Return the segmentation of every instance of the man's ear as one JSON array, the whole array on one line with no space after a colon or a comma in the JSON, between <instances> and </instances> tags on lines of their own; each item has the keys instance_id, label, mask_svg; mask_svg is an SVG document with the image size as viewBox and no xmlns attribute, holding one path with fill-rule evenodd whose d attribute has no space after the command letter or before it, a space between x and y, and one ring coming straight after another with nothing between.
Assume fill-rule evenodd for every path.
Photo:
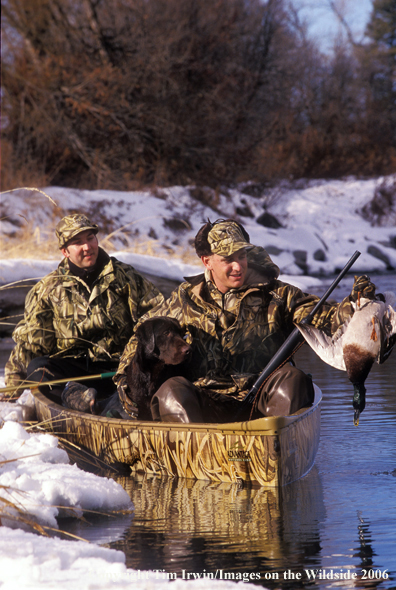
<instances>
[{"instance_id":1,"label":"man's ear","mask_svg":"<svg viewBox=\"0 0 396 590\"><path fill-rule=\"evenodd\" d=\"M61 248L61 251L64 257L69 258L70 256L70 255L67 248Z\"/></svg>"},{"instance_id":2,"label":"man's ear","mask_svg":"<svg viewBox=\"0 0 396 590\"><path fill-rule=\"evenodd\" d=\"M209 269L210 270L212 270L211 257L212 256L201 256L201 260L205 267Z\"/></svg>"}]
</instances>

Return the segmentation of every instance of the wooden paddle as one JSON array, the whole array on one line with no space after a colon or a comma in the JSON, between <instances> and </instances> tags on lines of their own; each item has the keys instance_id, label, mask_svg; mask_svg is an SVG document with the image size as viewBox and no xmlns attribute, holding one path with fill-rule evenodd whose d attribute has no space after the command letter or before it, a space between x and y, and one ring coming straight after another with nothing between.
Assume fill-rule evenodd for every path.
<instances>
[{"instance_id":1,"label":"wooden paddle","mask_svg":"<svg viewBox=\"0 0 396 590\"><path fill-rule=\"evenodd\" d=\"M303 341L303 337L296 327L267 365L258 378L242 402L236 416L237 421L252 406L257 393L260 388L266 379L293 354L297 346ZM352 266L360 255L360 251L356 251L327 290L308 315L300 322L304 324L309 324L316 313L336 287L344 276Z\"/></svg>"}]
</instances>

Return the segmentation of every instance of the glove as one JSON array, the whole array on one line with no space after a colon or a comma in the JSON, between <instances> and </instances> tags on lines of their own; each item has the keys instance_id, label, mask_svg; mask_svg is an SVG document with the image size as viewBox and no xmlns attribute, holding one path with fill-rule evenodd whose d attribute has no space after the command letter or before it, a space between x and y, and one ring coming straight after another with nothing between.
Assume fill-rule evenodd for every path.
<instances>
[{"instance_id":1,"label":"glove","mask_svg":"<svg viewBox=\"0 0 396 590\"><path fill-rule=\"evenodd\" d=\"M134 403L128 394L128 386L127 379L126 375L121 375L117 383L117 391L119 399L125 411L133 418L138 418L138 407L135 402Z\"/></svg>"},{"instance_id":2,"label":"glove","mask_svg":"<svg viewBox=\"0 0 396 590\"><path fill-rule=\"evenodd\" d=\"M355 281L352 289L351 296L352 301L356 302L359 298L363 297L372 300L375 298L375 285L371 282L369 276L363 275L359 277L355 276Z\"/></svg>"}]
</instances>

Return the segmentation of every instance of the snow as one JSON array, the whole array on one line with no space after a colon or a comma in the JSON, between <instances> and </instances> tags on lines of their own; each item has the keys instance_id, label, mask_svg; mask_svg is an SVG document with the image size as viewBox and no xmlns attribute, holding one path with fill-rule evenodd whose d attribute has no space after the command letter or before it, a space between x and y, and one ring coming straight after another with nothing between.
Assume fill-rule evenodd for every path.
<instances>
[{"instance_id":1,"label":"snow","mask_svg":"<svg viewBox=\"0 0 396 590\"><path fill-rule=\"evenodd\" d=\"M122 552L79 541L66 541L50 538L40 538L36 535L18 530L10 530L0 526L0 553L1 557L0 582L2 590L36 589L67 590L74 588L81 590L105 590L110 587L116 590L133 588L137 590L162 590L166 588L174 590L198 590L212 588L219 590L235 590L242 587L257 587L250 584L206 579L190 580L177 579L170 585L170 580L163 578L166 574L160 571L147 571L126 569L124 556Z\"/></svg>"},{"instance_id":2,"label":"snow","mask_svg":"<svg viewBox=\"0 0 396 590\"><path fill-rule=\"evenodd\" d=\"M207 220L232 217L241 221L250 235L251 243L266 247L275 263L281 268L281 279L307 290L321 285L323 278L341 269L357 249L362 253L352 269L354 273L382 272L391 267L396 268L396 229L394 223L374 228L361 214L362 207L372 200L376 186L384 179L359 180L348 179L344 181L314 181L300 189L285 187L263 192L260 197L252 197L238 188L214 194L215 209L194 198L191 187L176 187L129 193L110 191L91 191L50 187L42 191L20 190L2 194L3 219L1 229L4 236L11 236L21 227L27 229L37 245L29 258L0 260L0 284L10 284L23 279L40 278L55 268L60 258L54 240L54 256L48 260L37 257L42 239L51 237L55 222L70 211L85 212L101 229L99 237L107 251L141 271L177 281L202 271L203 267L193 252L193 239L200 226ZM64 515L78 517L88 510L134 510L131 501L124 489L112 480L85 472L70 464L66 452L59 448L57 439L48 434L29 431L19 423L28 420L32 399L28 391L15 404L0 402L0 496L16 505L39 524L56 529ZM124 553L87 542L44 537L17 527L15 508L7 507L3 511L0 533L0 584L3 590L43 588L111 588L162 589L171 582L160 572L145 572L126 569ZM172 589L213 587L226 590L249 583L205 579L191 580L172 580ZM265 211L276 217L282 226L276 229L265 227L254 221ZM237 208L250 210L252 216L237 215Z\"/></svg>"},{"instance_id":3,"label":"snow","mask_svg":"<svg viewBox=\"0 0 396 590\"><path fill-rule=\"evenodd\" d=\"M0 539L0 585L4 588L62 588L80 578L78 588L88 588L90 583L109 574L126 571L124 553L106 549L81 541L76 542L39 536L30 532L31 528L25 521L33 522L47 530L59 528L57 519L65 516L79 518L87 511L94 510L112 514L116 511L127 511L132 514L133 505L127 492L113 480L96 476L70 464L67 453L58 447L58 439L47 433L29 433L15 418L23 418L20 409L24 403L14 404L19 406L13 414L9 409L10 403L0 403L0 422L4 423L0 431L0 494L1 516ZM30 400L25 396L24 401L29 404ZM106 538L103 542L114 540ZM105 584L96 586L105 588Z\"/></svg>"},{"instance_id":4,"label":"snow","mask_svg":"<svg viewBox=\"0 0 396 590\"><path fill-rule=\"evenodd\" d=\"M59 529L58 520L65 516L78 518L86 511L94 510L112 514L116 511L133 511L133 505L127 493L121 486L111 479L96 476L70 464L67 453L58 447L58 438L46 433L30 433L10 415L7 403L0 403L0 419L4 420L0 431L0 495L1 515L0 538L0 585L3 590L47 588L61 590L73 587L83 590L92 588L105 589L109 587L120 589L133 587L141 590L160 589L167 587L170 581L164 572L131 570L125 567L125 553L80 540L68 540L37 535L20 520L25 517L44 527ZM187 586L193 590L208 587L208 579L188 580L178 579L173 582L172 588L181 590ZM210 584L221 590L234 590L239 583L228 581L210 580ZM108 543L120 537L95 538L96 542ZM125 531L125 527L111 529L119 533Z\"/></svg>"},{"instance_id":5,"label":"snow","mask_svg":"<svg viewBox=\"0 0 396 590\"><path fill-rule=\"evenodd\" d=\"M102 478L98 479L95 475L81 470L75 465L70 465L67 453L58 447L58 439L46 433L29 433L18 422L6 421L0 431L1 462L6 461L1 467L0 477L3 499L23 505L23 510L33 517L38 524L57 528L57 517L66 516L82 516L84 510L99 510L104 512L114 510L132 509L133 505L126 491L110 479ZM3 511L2 521L4 525L13 524L3 514L17 515L12 507Z\"/></svg>"},{"instance_id":6,"label":"snow","mask_svg":"<svg viewBox=\"0 0 396 590\"><path fill-rule=\"evenodd\" d=\"M242 222L250 236L251 243L267 248L273 260L281 269L281 278L304 288L314 283L311 278L333 274L343 267L356 250L362 253L354 266L354 272L383 272L390 267L396 268L396 249L392 246L396 237L395 222L377 228L362 216L362 210L373 198L376 187L385 181L392 182L396 175L384 179L316 181L307 182L304 188L281 187L264 190L259 198L243 193L244 188L223 190L219 195L210 189L200 189L200 194L205 193L213 198L214 209L205 204L205 197L198 200L192 187L178 187L130 192L121 192L101 190L94 191L49 187L41 191L19 190L2 194L2 208L8 215L1 225L3 235L11 235L16 232L16 227L27 229L40 247L40 240L52 234L55 220L72 211L85 212L101 229L99 236L106 250L141 271L175 280L201 272L203 267L195 254L192 245L195 234L208 217L212 222L220 217L232 217ZM54 260L38 259L34 256L0 261L0 283L10 283L27 278L39 278L51 271L60 258L54 242ZM265 227L256 221L264 211L276 217L282 227L276 229ZM237 215L243 209L248 209L253 217Z\"/></svg>"}]
</instances>

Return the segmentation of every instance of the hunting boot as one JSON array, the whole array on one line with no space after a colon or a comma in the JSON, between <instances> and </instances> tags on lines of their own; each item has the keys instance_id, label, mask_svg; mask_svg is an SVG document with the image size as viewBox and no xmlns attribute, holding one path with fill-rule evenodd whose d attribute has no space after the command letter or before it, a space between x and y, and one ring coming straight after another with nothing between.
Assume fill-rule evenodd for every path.
<instances>
[{"instance_id":1,"label":"hunting boot","mask_svg":"<svg viewBox=\"0 0 396 590\"><path fill-rule=\"evenodd\" d=\"M258 398L257 408L260 414L266 416L281 416L290 415L302 408L311 406L314 400L314 390L312 382L312 377L299 369L289 364L286 364L271 375L260 392Z\"/></svg>"},{"instance_id":2,"label":"hunting boot","mask_svg":"<svg viewBox=\"0 0 396 590\"><path fill-rule=\"evenodd\" d=\"M201 407L197 388L184 377L175 377L167 380L158 390L154 395L151 401L151 409L153 420L158 421L187 423L200 422L204 422L203 412Z\"/></svg>"}]
</instances>

